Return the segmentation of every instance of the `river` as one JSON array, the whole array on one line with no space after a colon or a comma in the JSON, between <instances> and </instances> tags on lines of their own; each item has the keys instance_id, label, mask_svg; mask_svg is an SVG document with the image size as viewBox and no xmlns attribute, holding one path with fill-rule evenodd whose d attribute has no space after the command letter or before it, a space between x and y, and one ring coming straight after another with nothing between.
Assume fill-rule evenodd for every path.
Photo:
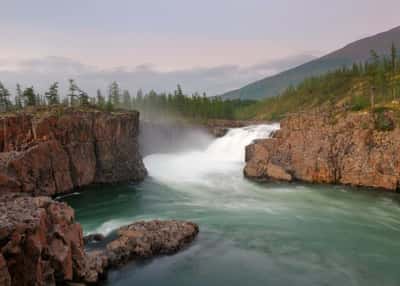
<instances>
[{"instance_id":1,"label":"river","mask_svg":"<svg viewBox=\"0 0 400 286\"><path fill-rule=\"evenodd\" d=\"M106 285L119 286L142 285L286 285L400 285L400 275L398 259L400 255L400 217L399 196L391 194L336 186L272 183L262 185L244 180L242 173L244 162L244 147L256 138L268 137L279 125L260 125L231 130L225 137L213 140L204 148L168 154L154 154L143 158L150 175L145 181L139 184L93 187L64 199L76 210L77 219L83 226L85 233L99 232L109 234L118 227L136 220L159 219L181 219L194 221L200 225L200 234L192 245L178 254L129 264L121 269L111 271Z\"/></svg>"}]
</instances>

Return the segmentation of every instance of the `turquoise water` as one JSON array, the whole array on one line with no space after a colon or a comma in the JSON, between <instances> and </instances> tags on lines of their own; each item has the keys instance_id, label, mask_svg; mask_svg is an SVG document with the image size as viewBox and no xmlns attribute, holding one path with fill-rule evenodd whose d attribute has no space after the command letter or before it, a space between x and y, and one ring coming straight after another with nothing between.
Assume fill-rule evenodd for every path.
<instances>
[{"instance_id":1,"label":"turquoise water","mask_svg":"<svg viewBox=\"0 0 400 286\"><path fill-rule=\"evenodd\" d=\"M139 283L146 285L400 285L400 274L398 260L400 256L400 218L399 196L390 194L332 186L319 186L295 184L270 184L260 185L245 180L242 175L243 164L241 147L255 138L268 135L270 128L233 130L227 137L211 142L207 149L166 155L154 155L144 158L151 176L140 184L114 186L92 187L79 194L64 199L75 208L78 221L83 225L85 233L98 232L108 234L118 227L133 221L146 219L181 219L194 221L200 225L200 235L193 244L179 254L129 264L122 268L111 272L106 285L135 285Z\"/></svg>"}]
</instances>

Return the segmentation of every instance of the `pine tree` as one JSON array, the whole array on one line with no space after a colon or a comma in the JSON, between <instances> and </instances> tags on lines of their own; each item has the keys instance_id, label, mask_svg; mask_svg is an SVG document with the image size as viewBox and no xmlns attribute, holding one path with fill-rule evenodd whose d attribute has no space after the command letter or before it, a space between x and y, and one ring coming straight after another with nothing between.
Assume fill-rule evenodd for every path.
<instances>
[{"instance_id":1,"label":"pine tree","mask_svg":"<svg viewBox=\"0 0 400 286\"><path fill-rule=\"evenodd\" d=\"M395 79L397 66L397 50L394 43L392 43L391 52L391 76L392 98L395 99L396 95L396 88L397 84Z\"/></svg>"},{"instance_id":2,"label":"pine tree","mask_svg":"<svg viewBox=\"0 0 400 286\"><path fill-rule=\"evenodd\" d=\"M56 82L52 84L49 89L45 94L45 96L49 105L54 105L59 104L58 86L58 84L60 83Z\"/></svg>"},{"instance_id":3,"label":"pine tree","mask_svg":"<svg viewBox=\"0 0 400 286\"><path fill-rule=\"evenodd\" d=\"M67 95L70 99L70 104L72 107L75 103L75 99L77 96L76 92L79 90L79 89L74 80L73 79L69 79L69 93Z\"/></svg>"},{"instance_id":4,"label":"pine tree","mask_svg":"<svg viewBox=\"0 0 400 286\"><path fill-rule=\"evenodd\" d=\"M89 105L89 98L88 94L84 91L80 89L78 89L79 93L78 98L79 96L79 101L80 105Z\"/></svg>"},{"instance_id":5,"label":"pine tree","mask_svg":"<svg viewBox=\"0 0 400 286\"><path fill-rule=\"evenodd\" d=\"M371 62L368 66L369 72L369 78L371 89L370 97L370 101L371 109L374 110L375 106L375 95L379 81L379 73L380 59L376 51L372 50L371 51Z\"/></svg>"},{"instance_id":6,"label":"pine tree","mask_svg":"<svg viewBox=\"0 0 400 286\"><path fill-rule=\"evenodd\" d=\"M0 82L0 107L2 112L4 112L8 111L10 106L11 106L11 102L9 100L10 94L8 90L9 89L6 89L4 85Z\"/></svg>"},{"instance_id":7,"label":"pine tree","mask_svg":"<svg viewBox=\"0 0 400 286\"><path fill-rule=\"evenodd\" d=\"M124 90L123 93L123 107L127 109L130 109L132 104L131 96L128 90Z\"/></svg>"},{"instance_id":8,"label":"pine tree","mask_svg":"<svg viewBox=\"0 0 400 286\"><path fill-rule=\"evenodd\" d=\"M118 108L119 107L120 107L121 100L120 99L120 89L118 84L115 80L114 83L113 81L109 87L109 101L111 101L113 105L114 106Z\"/></svg>"},{"instance_id":9,"label":"pine tree","mask_svg":"<svg viewBox=\"0 0 400 286\"><path fill-rule=\"evenodd\" d=\"M25 101L27 106L35 106L36 104L36 95L33 87L27 87L23 92L23 97Z\"/></svg>"},{"instance_id":10,"label":"pine tree","mask_svg":"<svg viewBox=\"0 0 400 286\"><path fill-rule=\"evenodd\" d=\"M18 84L16 85L16 89L15 104L16 108L21 109L22 109L24 104L23 103L23 97L22 90L20 84Z\"/></svg>"},{"instance_id":11,"label":"pine tree","mask_svg":"<svg viewBox=\"0 0 400 286\"><path fill-rule=\"evenodd\" d=\"M105 100L104 96L102 94L100 89L98 89L97 92L97 104L100 108L104 108L106 103Z\"/></svg>"}]
</instances>

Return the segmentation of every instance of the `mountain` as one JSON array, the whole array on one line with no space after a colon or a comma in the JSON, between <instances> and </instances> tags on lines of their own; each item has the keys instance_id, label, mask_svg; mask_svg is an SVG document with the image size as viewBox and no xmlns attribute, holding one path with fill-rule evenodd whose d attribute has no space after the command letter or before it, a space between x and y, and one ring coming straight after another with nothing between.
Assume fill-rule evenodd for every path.
<instances>
[{"instance_id":1,"label":"mountain","mask_svg":"<svg viewBox=\"0 0 400 286\"><path fill-rule=\"evenodd\" d=\"M221 95L225 99L254 99L258 100L269 97L275 96L291 85L296 85L308 77L313 76L320 75L329 71L339 68L344 65L350 65L356 62L365 61L369 59L371 50L375 50L379 54L389 54L392 43L400 48L400 26L382 33L356 41L340 49L322 57L276 75L262 79L239 89L231 91Z\"/></svg>"}]
</instances>

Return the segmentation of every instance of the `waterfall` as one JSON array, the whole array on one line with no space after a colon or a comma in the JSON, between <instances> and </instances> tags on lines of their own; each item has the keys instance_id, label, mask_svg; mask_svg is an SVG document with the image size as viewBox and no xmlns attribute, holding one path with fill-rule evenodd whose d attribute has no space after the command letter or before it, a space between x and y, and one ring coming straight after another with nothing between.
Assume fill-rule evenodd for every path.
<instances>
[{"instance_id":1,"label":"waterfall","mask_svg":"<svg viewBox=\"0 0 400 286\"><path fill-rule=\"evenodd\" d=\"M192 150L179 153L169 154L155 154L145 157L144 161L151 177L159 181L167 182L186 183L190 182L195 183L206 183L212 177L218 175L227 175L240 172L243 167L246 146L256 139L264 138L268 138L273 131L279 129L279 124L257 125L240 128L231 129L224 137L216 139L204 150Z\"/></svg>"}]
</instances>

